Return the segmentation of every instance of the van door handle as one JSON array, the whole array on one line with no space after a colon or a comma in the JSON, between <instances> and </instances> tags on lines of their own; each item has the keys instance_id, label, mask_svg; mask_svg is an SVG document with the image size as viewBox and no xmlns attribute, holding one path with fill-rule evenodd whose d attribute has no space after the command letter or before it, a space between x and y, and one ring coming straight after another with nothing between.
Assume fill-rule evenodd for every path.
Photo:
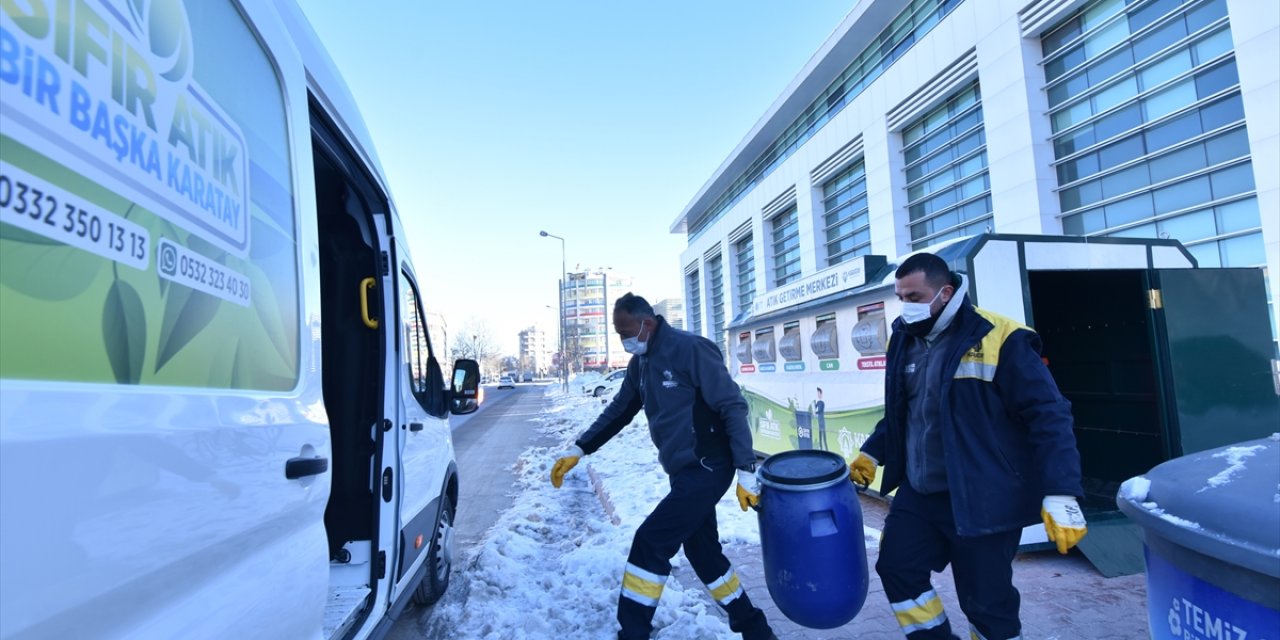
<instances>
[{"instance_id":1,"label":"van door handle","mask_svg":"<svg viewBox=\"0 0 1280 640\"><path fill-rule=\"evenodd\" d=\"M414 422L415 423L409 423L409 430L415 432L423 430L424 426L422 423L418 423Z\"/></svg>"},{"instance_id":2,"label":"van door handle","mask_svg":"<svg viewBox=\"0 0 1280 640\"><path fill-rule=\"evenodd\" d=\"M328 470L328 462L327 458L321 457L296 457L290 459L286 462L285 473L287 479L296 479L308 476L320 474Z\"/></svg>"}]
</instances>

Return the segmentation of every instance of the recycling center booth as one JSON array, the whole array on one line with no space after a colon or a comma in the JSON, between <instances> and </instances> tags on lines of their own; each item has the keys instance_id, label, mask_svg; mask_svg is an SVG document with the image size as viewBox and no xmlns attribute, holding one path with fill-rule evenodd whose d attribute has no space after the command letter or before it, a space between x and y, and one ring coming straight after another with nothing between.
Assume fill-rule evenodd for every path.
<instances>
[{"instance_id":1,"label":"recycling center booth","mask_svg":"<svg viewBox=\"0 0 1280 640\"><path fill-rule=\"evenodd\" d=\"M1082 502L1091 528L1079 547L1105 576L1132 574L1143 571L1141 530L1116 509L1115 497L1121 483L1175 457L1269 435L1280 425L1280 403L1272 361L1274 350L1263 275L1261 268L1202 268L1179 242L1167 239L983 234L928 248L968 279L972 303L1033 327L1042 339L1044 358L1063 395L1071 402L1086 494ZM764 456L795 449L826 449L851 460L883 412L883 370L889 327L901 309L893 291L894 273L901 259L859 255L853 268L843 263L811 275L786 291L758 295L756 304L727 326L731 371L747 398L756 449ZM1042 526L1024 529L1023 550L1048 547Z\"/></svg>"}]
</instances>

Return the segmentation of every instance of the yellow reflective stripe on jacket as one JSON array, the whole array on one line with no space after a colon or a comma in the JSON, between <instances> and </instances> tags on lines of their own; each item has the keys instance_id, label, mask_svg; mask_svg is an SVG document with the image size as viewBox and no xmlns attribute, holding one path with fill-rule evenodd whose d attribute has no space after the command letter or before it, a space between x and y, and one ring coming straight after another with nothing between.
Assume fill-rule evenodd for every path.
<instances>
[{"instance_id":1,"label":"yellow reflective stripe on jacket","mask_svg":"<svg viewBox=\"0 0 1280 640\"><path fill-rule=\"evenodd\" d=\"M995 327L982 338L978 344L973 346L963 355L954 375L954 379L976 379L988 382L993 381L999 362L999 354L1004 343L1011 334L1020 329L1030 330L1028 327L1006 317L975 307L975 311Z\"/></svg>"},{"instance_id":2,"label":"yellow reflective stripe on jacket","mask_svg":"<svg viewBox=\"0 0 1280 640\"><path fill-rule=\"evenodd\" d=\"M666 577L642 569L628 562L624 575L622 586L622 596L646 606L656 607L663 591Z\"/></svg>"},{"instance_id":3,"label":"yellow reflective stripe on jacket","mask_svg":"<svg viewBox=\"0 0 1280 640\"><path fill-rule=\"evenodd\" d=\"M734 570L731 567L728 572L718 580L706 585L710 593L715 600L722 605L726 605L744 592L740 586L740 581Z\"/></svg>"},{"instance_id":4,"label":"yellow reflective stripe on jacket","mask_svg":"<svg viewBox=\"0 0 1280 640\"><path fill-rule=\"evenodd\" d=\"M947 620L942 603L936 592L931 589L915 599L890 603L902 631L906 634L935 627Z\"/></svg>"}]
</instances>

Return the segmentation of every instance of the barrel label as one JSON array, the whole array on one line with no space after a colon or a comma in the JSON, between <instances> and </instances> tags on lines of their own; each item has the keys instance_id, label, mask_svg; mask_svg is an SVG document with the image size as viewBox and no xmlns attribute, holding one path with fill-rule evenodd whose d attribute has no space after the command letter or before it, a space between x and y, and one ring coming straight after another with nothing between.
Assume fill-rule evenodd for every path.
<instances>
[{"instance_id":1,"label":"barrel label","mask_svg":"<svg viewBox=\"0 0 1280 640\"><path fill-rule=\"evenodd\" d=\"M1149 626L1154 640L1243 640L1268 637L1267 632L1280 629L1280 612L1249 601L1188 574L1173 566L1159 554L1145 548L1148 579L1148 598Z\"/></svg>"}]
</instances>

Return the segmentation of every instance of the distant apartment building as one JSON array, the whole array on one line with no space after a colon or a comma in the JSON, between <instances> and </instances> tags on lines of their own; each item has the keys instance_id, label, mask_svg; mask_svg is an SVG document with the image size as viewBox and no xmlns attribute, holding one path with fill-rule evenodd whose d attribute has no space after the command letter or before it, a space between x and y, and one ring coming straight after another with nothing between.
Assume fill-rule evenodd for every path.
<instances>
[{"instance_id":1,"label":"distant apartment building","mask_svg":"<svg viewBox=\"0 0 1280 640\"><path fill-rule=\"evenodd\" d=\"M660 301L653 305L656 314L663 316L669 325L675 328L683 330L685 317L683 299L677 298L668 298Z\"/></svg>"},{"instance_id":2,"label":"distant apartment building","mask_svg":"<svg viewBox=\"0 0 1280 640\"><path fill-rule=\"evenodd\" d=\"M553 370L552 351L546 332L534 325L519 332L519 349L518 356L521 373L530 373L540 376L546 375Z\"/></svg>"},{"instance_id":3,"label":"distant apartment building","mask_svg":"<svg viewBox=\"0 0 1280 640\"><path fill-rule=\"evenodd\" d=\"M432 352L446 373L446 379L451 376L453 361L447 323L444 317L439 312L425 311L428 334ZM410 320L416 323L416 319Z\"/></svg>"},{"instance_id":4,"label":"distant apartment building","mask_svg":"<svg viewBox=\"0 0 1280 640\"><path fill-rule=\"evenodd\" d=\"M562 298L562 318L565 329L565 349L572 371L613 369L626 366L631 357L623 349L620 340L612 329L611 315L613 300L630 290L633 282L630 277L617 274L609 270L568 272Z\"/></svg>"}]
</instances>

